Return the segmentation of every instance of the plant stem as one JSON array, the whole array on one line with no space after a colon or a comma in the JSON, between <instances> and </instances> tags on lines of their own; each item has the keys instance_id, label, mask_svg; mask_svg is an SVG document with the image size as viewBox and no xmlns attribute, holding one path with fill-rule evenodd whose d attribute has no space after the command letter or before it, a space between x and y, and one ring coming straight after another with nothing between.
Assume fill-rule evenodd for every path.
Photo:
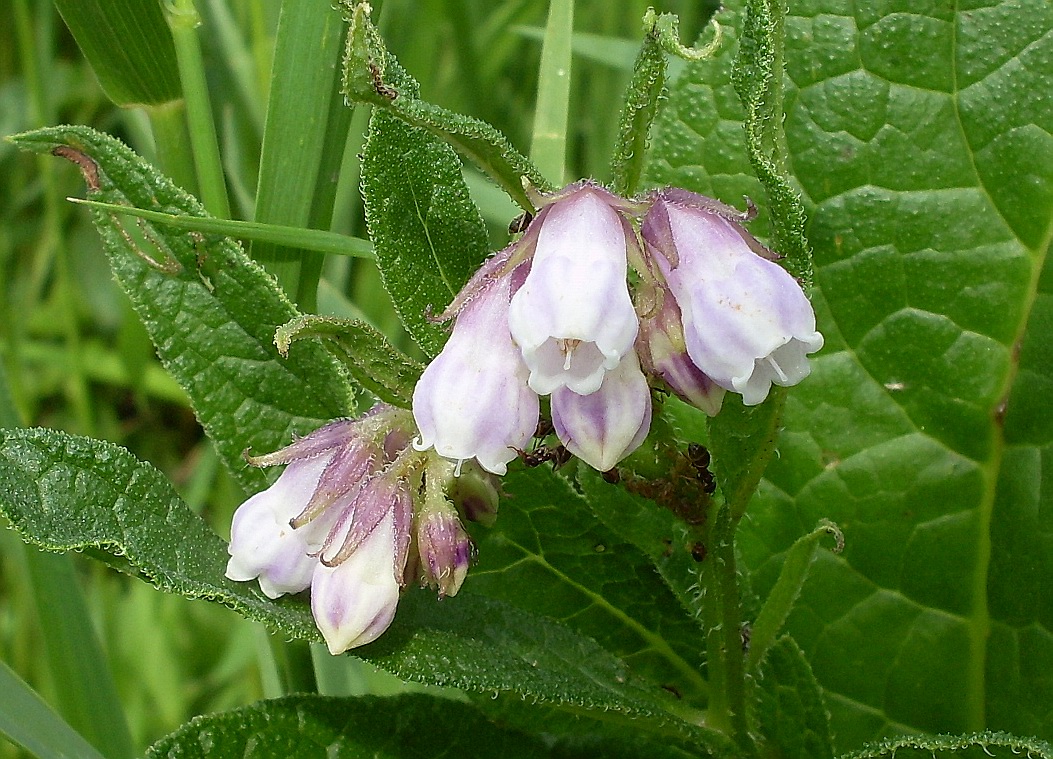
<instances>
[{"instance_id":1,"label":"plant stem","mask_svg":"<svg viewBox=\"0 0 1053 759\"><path fill-rule=\"evenodd\" d=\"M230 211L217 137L211 110L200 45L196 30L201 21L192 0L168 0L166 4L167 18L172 32L190 128L190 137L202 202L210 214L219 218L230 218Z\"/></svg>"}]
</instances>

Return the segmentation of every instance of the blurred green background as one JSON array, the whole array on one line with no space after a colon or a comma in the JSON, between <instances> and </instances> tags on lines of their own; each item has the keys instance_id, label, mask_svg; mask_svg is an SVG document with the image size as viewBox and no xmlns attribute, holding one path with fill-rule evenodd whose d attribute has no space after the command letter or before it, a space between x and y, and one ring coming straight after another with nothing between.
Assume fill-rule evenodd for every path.
<instances>
[{"instance_id":1,"label":"blurred green background","mask_svg":"<svg viewBox=\"0 0 1053 759\"><path fill-rule=\"evenodd\" d=\"M3 422L52 427L117 442L166 472L184 498L224 535L242 494L219 465L181 390L167 377L123 293L114 285L87 211L64 200L85 195L80 173L62 161L20 153L0 140L0 379L6 387ZM105 649L138 751L196 714L228 708L280 692L265 633L233 612L167 595L78 557L74 565L95 629ZM529 152L542 35L548 11L546 0L386 0L374 3L374 16L390 49L421 84L422 98L493 123L523 152ZM121 138L153 161L158 114L110 102L51 0L0 1L0 136L60 123L86 124ZM198 32L233 218L252 219L280 3L247 0L197 0ZM641 19L648 5L680 15L683 40L695 39L717 3L685 0L578 0L575 7L567 176L605 179L624 88L640 41ZM0 530L0 658L61 710L64 673L52 671L42 650L38 596L30 568L42 566L11 530ZM403 348L411 351L372 264L360 259L326 259L317 301L320 313L362 313ZM356 161L369 114L361 107L351 119L341 164L332 167L337 182L330 229L364 238ZM495 248L507 242L507 224L518 210L474 169L466 169L467 180L491 228ZM336 687L345 692L387 691L398 686L345 658L347 669ZM20 755L0 740L0 757Z\"/></svg>"}]
</instances>

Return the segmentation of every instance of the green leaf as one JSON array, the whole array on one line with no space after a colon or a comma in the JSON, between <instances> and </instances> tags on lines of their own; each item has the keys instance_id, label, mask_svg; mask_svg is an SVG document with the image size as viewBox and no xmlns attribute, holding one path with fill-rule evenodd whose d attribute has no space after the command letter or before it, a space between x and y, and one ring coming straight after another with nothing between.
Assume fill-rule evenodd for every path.
<instances>
[{"instance_id":1,"label":"green leaf","mask_svg":"<svg viewBox=\"0 0 1053 759\"><path fill-rule=\"evenodd\" d=\"M452 149L427 131L408 124L380 108L372 114L362 167L366 218L378 264L387 289L408 332L430 357L440 352L450 327L429 321L429 314L442 312L485 258L490 244L484 222L470 198L461 174L461 164Z\"/></svg>"},{"instance_id":2,"label":"green leaf","mask_svg":"<svg viewBox=\"0 0 1053 759\"><path fill-rule=\"evenodd\" d=\"M835 552L840 553L844 547L844 538L837 526L824 520L815 530L797 540L787 552L777 581L765 601L751 629L749 656L749 667L754 670L761 665L770 647L774 642L799 595L819 548L819 540L825 535L831 535L836 539Z\"/></svg>"},{"instance_id":3,"label":"green leaf","mask_svg":"<svg viewBox=\"0 0 1053 759\"><path fill-rule=\"evenodd\" d=\"M382 401L407 409L411 407L413 390L424 369L422 365L406 356L392 346L380 332L362 321L310 315L303 315L282 326L275 335L275 343L282 356L287 355L292 342L307 337L323 338L328 346L343 362L355 380Z\"/></svg>"},{"instance_id":4,"label":"green leaf","mask_svg":"<svg viewBox=\"0 0 1053 759\"><path fill-rule=\"evenodd\" d=\"M5 430L0 438L0 510L27 542L52 551L82 550L124 572L138 576L162 590L222 604L295 638L319 640L308 606L301 598L266 599L254 583L236 583L225 578L226 552L224 542L180 500L164 476L118 446L53 430ZM720 736L686 722L667 711L676 701L657 685L636 682L626 664L589 639L556 622L468 592L439 602L429 590L410 591L403 596L394 624L379 640L355 652L402 678L485 693L503 693L573 711L583 710L692 744L724 745Z\"/></svg>"},{"instance_id":5,"label":"green leaf","mask_svg":"<svg viewBox=\"0 0 1053 759\"><path fill-rule=\"evenodd\" d=\"M522 759L531 759L549 756L542 740L493 725L468 704L425 695L410 694L393 697L335 698L311 695L299 695L260 702L231 711L199 717L152 745L147 754L148 759L167 757L222 759L230 758L247 759L303 759L319 757L358 759L399 759L477 755L482 747L488 755Z\"/></svg>"},{"instance_id":6,"label":"green leaf","mask_svg":"<svg viewBox=\"0 0 1053 759\"><path fill-rule=\"evenodd\" d=\"M77 757L81 759L107 759L65 722L15 673L0 660L0 734L38 757Z\"/></svg>"},{"instance_id":7,"label":"green leaf","mask_svg":"<svg viewBox=\"0 0 1053 759\"><path fill-rule=\"evenodd\" d=\"M182 97L173 41L160 4L154 0L55 0L55 5L93 69L108 97L115 103L125 107L139 105L158 106Z\"/></svg>"},{"instance_id":8,"label":"green leaf","mask_svg":"<svg viewBox=\"0 0 1053 759\"><path fill-rule=\"evenodd\" d=\"M389 112L410 125L429 131L447 142L475 163L525 210L534 211L533 205L524 190L523 180L527 179L535 187L542 190L553 189L533 164L514 148L503 135L490 125L477 119L449 111L419 99L417 83L406 75L392 55L388 52L369 18L369 3L341 0L350 23L350 29L344 59L343 92L349 101L369 103ZM397 164L401 153L390 153L384 157Z\"/></svg>"},{"instance_id":9,"label":"green leaf","mask_svg":"<svg viewBox=\"0 0 1053 759\"><path fill-rule=\"evenodd\" d=\"M802 651L790 637L784 636L771 646L762 664L755 690L757 700L756 713L766 756L776 756L786 759L833 759L833 752L829 727L829 715L823 702L821 691Z\"/></svg>"},{"instance_id":10,"label":"green leaf","mask_svg":"<svg viewBox=\"0 0 1053 759\"><path fill-rule=\"evenodd\" d=\"M146 327L166 368L186 391L201 422L233 476L247 491L259 490L268 483L268 474L243 464L242 451L268 452L287 444L295 434L304 434L354 410L351 387L331 356L320 345L300 344L283 360L272 343L276 328L299 315L274 281L231 240L183 232L144 221L125 225L121 216L96 212L93 219L104 243L114 273ZM91 199L179 215L204 216L201 206L116 140L83 127L57 127L11 137L18 146L38 152L52 152L75 161L85 174Z\"/></svg>"},{"instance_id":11,"label":"green leaf","mask_svg":"<svg viewBox=\"0 0 1053 759\"><path fill-rule=\"evenodd\" d=\"M338 170L345 148L352 114L341 97L339 62L346 25L330 3L303 3L283 1L277 29L254 213L255 222L329 229L333 211ZM322 258L297 245L280 246L256 241L251 248L251 255L275 275L285 290L303 310L313 310Z\"/></svg>"},{"instance_id":12,"label":"green leaf","mask_svg":"<svg viewBox=\"0 0 1053 759\"><path fill-rule=\"evenodd\" d=\"M728 748L728 741L718 733L677 717L667 709L676 705L672 697L656 685L636 680L627 664L585 637L558 622L470 592L466 588L455 598L438 600L428 590L404 594L393 625L376 641L355 651L358 655L404 679L458 688L498 699L505 696L574 713L584 713L702 748Z\"/></svg>"},{"instance_id":13,"label":"green leaf","mask_svg":"<svg viewBox=\"0 0 1053 759\"><path fill-rule=\"evenodd\" d=\"M838 751L852 750L877 736L924 732L959 734L987 727L1050 739L1053 659L1053 538L1048 521L1053 420L1049 243L1053 216L1053 101L1033 95L1053 87L1053 7L1037 0L998 1L981 7L907 2L846 6L795 0L785 21L784 138L788 165L804 198L815 265L814 303L827 344L802 385L788 391L777 451L740 530L742 552L762 593L775 584L786 551L821 518L833 519L845 531L846 551L838 558L820 552L785 627L805 652L825 695ZM715 61L689 66L661 120L648 177L732 200L756 185L740 131L743 113L729 78L734 45ZM719 17L729 42L740 37L739 2Z\"/></svg>"},{"instance_id":14,"label":"green leaf","mask_svg":"<svg viewBox=\"0 0 1053 759\"><path fill-rule=\"evenodd\" d=\"M292 636L320 641L307 605L301 600L287 597L273 602L262 595L254 583L237 583L223 577L227 558L226 544L178 496L164 475L115 444L43 429L0 430L0 511L27 542L49 551L83 551L130 575L137 576L163 591L217 602Z\"/></svg>"},{"instance_id":15,"label":"green leaf","mask_svg":"<svg viewBox=\"0 0 1053 759\"><path fill-rule=\"evenodd\" d=\"M701 674L703 643L697 624L683 612L646 555L624 538L601 525L588 507L605 508L605 482L587 488L588 503L551 469L539 468L506 476L502 486L510 497L502 501L496 528L478 534L479 563L470 574L465 586L475 592L508 601L521 608L562 620L625 660L637 674L675 693L688 704L703 704L707 686ZM656 549L674 551L672 543L664 543ZM622 490L611 488L611 499Z\"/></svg>"},{"instance_id":16,"label":"green leaf","mask_svg":"<svg viewBox=\"0 0 1053 759\"><path fill-rule=\"evenodd\" d=\"M844 759L941 759L953 757L957 759L983 759L988 756L1000 759L1012 759L1023 756L1032 759L1052 759L1053 747L1046 743L1032 738L1022 738L1003 733L985 732L961 736L940 735L936 736L912 736L868 746L861 750L845 756Z\"/></svg>"}]
</instances>

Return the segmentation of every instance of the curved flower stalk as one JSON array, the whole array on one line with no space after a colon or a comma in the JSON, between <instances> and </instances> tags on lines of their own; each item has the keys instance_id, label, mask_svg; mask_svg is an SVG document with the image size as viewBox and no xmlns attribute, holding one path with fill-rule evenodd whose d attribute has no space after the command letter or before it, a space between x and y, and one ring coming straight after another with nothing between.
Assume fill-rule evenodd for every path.
<instances>
[{"instance_id":1,"label":"curved flower stalk","mask_svg":"<svg viewBox=\"0 0 1053 759\"><path fill-rule=\"evenodd\" d=\"M442 573L441 562L428 565L410 552L413 545L426 546L419 535L429 533L430 518L419 504L429 460L447 465L436 457L417 452L410 444L413 433L409 412L380 405L360 419L335 421L278 452L250 459L257 466L288 465L272 487L247 499L234 515L226 576L236 581L259 579L261 590L272 598L310 588L312 612L332 654L371 642L391 624L402 589L413 579L436 585L442 595L455 595L465 577L468 562L458 557L455 571ZM453 505L444 500L446 507L443 531L466 536ZM451 484L449 475L428 486L440 494ZM439 570L442 582L434 582Z\"/></svg>"},{"instance_id":2,"label":"curved flower stalk","mask_svg":"<svg viewBox=\"0 0 1053 759\"><path fill-rule=\"evenodd\" d=\"M508 324L529 371L529 386L542 396L564 386L583 396L598 390L606 372L614 369L632 348L638 329L638 320L628 292L627 261L629 246L635 244L635 235L624 216L629 205L597 185L578 182L550 198L519 244L528 255L532 249L529 274L511 300Z\"/></svg>"},{"instance_id":3,"label":"curved flower stalk","mask_svg":"<svg viewBox=\"0 0 1053 759\"><path fill-rule=\"evenodd\" d=\"M474 458L487 471L503 476L517 449L524 448L536 429L539 415L538 395L527 385L528 370L509 332L509 303L514 278L511 273L483 284L463 305L456 318L452 334L441 352L428 366L416 385L413 396L413 416L422 435L414 444L419 451L434 447L439 455L458 462L458 470L463 461Z\"/></svg>"},{"instance_id":4,"label":"curved flower stalk","mask_svg":"<svg viewBox=\"0 0 1053 759\"><path fill-rule=\"evenodd\" d=\"M799 382L811 372L807 356L823 347L823 337L816 329L814 311L797 281L777 264L761 255L770 253L740 226L737 213L723 204L683 190L668 189L658 193L643 222L643 236L681 312L685 347L695 367L720 387L742 394L744 405L757 405L766 398L772 384L789 386Z\"/></svg>"}]
</instances>

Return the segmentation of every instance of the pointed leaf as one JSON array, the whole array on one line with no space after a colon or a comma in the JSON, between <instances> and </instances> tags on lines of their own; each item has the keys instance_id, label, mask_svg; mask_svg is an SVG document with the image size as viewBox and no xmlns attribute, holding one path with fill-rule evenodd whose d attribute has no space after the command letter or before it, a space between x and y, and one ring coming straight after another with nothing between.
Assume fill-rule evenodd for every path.
<instances>
[{"instance_id":1,"label":"pointed leaf","mask_svg":"<svg viewBox=\"0 0 1053 759\"><path fill-rule=\"evenodd\" d=\"M247 449L264 453L288 444L294 434L304 434L354 410L351 387L331 356L321 346L308 343L296 346L286 360L280 357L273 343L275 329L299 314L272 279L231 240L175 230L143 220L132 223L122 216L94 211L93 216L117 280L128 295L148 331L167 370L186 391L201 422L235 479L248 491L260 490L269 479L262 470L245 466L241 455ZM201 206L118 141L84 127L58 127L18 135L10 139L23 148L60 155L76 162L84 174L91 199L182 215L205 216Z\"/></svg>"}]
</instances>

